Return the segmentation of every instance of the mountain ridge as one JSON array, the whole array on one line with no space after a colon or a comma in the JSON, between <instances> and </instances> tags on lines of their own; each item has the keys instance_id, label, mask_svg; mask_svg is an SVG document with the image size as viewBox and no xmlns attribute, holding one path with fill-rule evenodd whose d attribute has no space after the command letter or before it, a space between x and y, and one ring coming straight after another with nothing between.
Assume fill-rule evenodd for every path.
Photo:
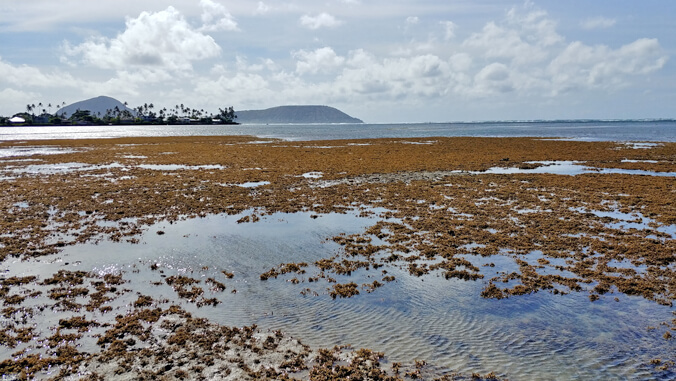
<instances>
[{"instance_id":1,"label":"mountain ridge","mask_svg":"<svg viewBox=\"0 0 676 381\"><path fill-rule=\"evenodd\" d=\"M244 124L314 124L347 123L362 124L362 120L353 117L333 107L322 105L285 105L259 110L244 110L234 112L237 116L236 122ZM64 114L66 118L79 110L89 110L92 116L105 116L108 110L112 111L116 108L122 112L126 110L133 116L137 116L137 111L126 106L115 98L104 96L96 97L73 103L57 110L56 114Z\"/></svg>"},{"instance_id":2,"label":"mountain ridge","mask_svg":"<svg viewBox=\"0 0 676 381\"><path fill-rule=\"evenodd\" d=\"M362 120L353 117L333 107L321 105L288 105L286 106L279 106L261 110L244 110L236 112L237 118L237 122L244 124L262 124L269 123L292 124L335 123L363 123Z\"/></svg>"},{"instance_id":3,"label":"mountain ridge","mask_svg":"<svg viewBox=\"0 0 676 381\"><path fill-rule=\"evenodd\" d=\"M96 97L73 103L63 107L56 111L56 114L64 114L67 118L78 110L89 110L91 115L100 115L102 116L106 114L107 110L114 110L116 106L121 111L127 110L133 115L137 115L136 111L126 106L121 102L111 97L105 96Z\"/></svg>"}]
</instances>

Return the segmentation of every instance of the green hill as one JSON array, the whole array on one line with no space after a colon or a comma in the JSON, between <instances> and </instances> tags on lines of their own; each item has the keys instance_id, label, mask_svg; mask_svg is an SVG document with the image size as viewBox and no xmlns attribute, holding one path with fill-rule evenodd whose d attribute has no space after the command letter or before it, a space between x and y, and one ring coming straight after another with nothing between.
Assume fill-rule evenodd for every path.
<instances>
[{"instance_id":1,"label":"green hill","mask_svg":"<svg viewBox=\"0 0 676 381\"><path fill-rule=\"evenodd\" d=\"M136 115L137 112L125 106L124 104L113 98L105 96L101 96L77 102L66 106L56 111L56 114L64 113L66 117L68 117L78 110L89 110L92 115L99 116L104 116L107 110L114 110L116 106L121 111L128 110L132 115Z\"/></svg>"},{"instance_id":2,"label":"green hill","mask_svg":"<svg viewBox=\"0 0 676 381\"><path fill-rule=\"evenodd\" d=\"M236 112L237 117L236 121L243 124L265 124L269 123L292 124L334 123L363 123L362 120L352 117L337 109L327 106L308 105L306 106L283 106L275 107L263 110L245 110Z\"/></svg>"}]
</instances>

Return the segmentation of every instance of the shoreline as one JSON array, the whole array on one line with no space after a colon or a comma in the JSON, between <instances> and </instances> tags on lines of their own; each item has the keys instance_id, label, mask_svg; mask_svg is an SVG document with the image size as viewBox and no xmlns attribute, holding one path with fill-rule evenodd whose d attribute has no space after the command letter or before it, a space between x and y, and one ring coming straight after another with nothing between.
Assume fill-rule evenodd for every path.
<instances>
[{"instance_id":1,"label":"shoreline","mask_svg":"<svg viewBox=\"0 0 676 381\"><path fill-rule=\"evenodd\" d=\"M415 278L437 276L482 283L486 299L527 298L531 293L587 293L591 302L616 295L635 295L662 305L672 305L676 295L673 233L666 229L676 224L673 177L599 173L606 168L666 173L676 172L676 143L662 143L642 149L615 142L555 141L538 138L417 138L315 141L287 141L249 137L192 136L184 137L1 142L0 150L10 147L27 149L18 156L0 158L3 216L0 254L5 268L13 261L49 260L67 247L96 240L136 243L152 224L218 214L243 215L242 224L253 223L275 212L323 214L357 210L374 216L376 224L361 233L331 238L343 249L338 257L302 265L291 258L266 271L266 279L296 276L300 291L310 283L321 284L327 298L347 298L389 287L385 275L368 285L330 281L359 269L398 266ZM148 356L158 366L152 372L170 377L223 376L207 366L198 372L193 362L164 369L157 353L168 349L158 335L201 345L198 337L178 337L182 327L196 324L210 332L225 328L194 320L181 309L149 296L124 291L124 273L97 275L64 270L61 277L6 273L3 282L5 337L18 339L16 349L47 346L46 351L72 360L53 360L74 372L101 372L105 378L139 373L138 358L127 358L142 351L140 342L155 341ZM381 369L380 357L369 351L347 351L357 358L346 363L340 350L310 351L283 335L244 329L247 336L235 339L242 348L219 365L230 369L233 376L261 377L265 361L271 366L270 377L292 376L303 361L321 375L335 378L338 365L353 364L346 372L385 372L378 377L414 377L416 371L424 378L436 378L430 366L412 363L402 365L398 376L392 363ZM157 280L175 289L175 300L196 304L219 303L219 288L231 289L226 268L225 273L209 282L189 277ZM98 344L103 354L117 360L118 368L81 364L97 362L79 353L76 336L90 330L103 338L116 328L130 331ZM550 162L577 161L600 172L571 175L544 173L487 174L490 168L538 169ZM520 271L493 277L466 258L504 256L507 248ZM24 329L34 316L52 308L73 316L54 323L55 332L36 332ZM610 212L622 213L646 227L621 233L607 224ZM644 364L658 374L672 374L674 357L667 353ZM297 368L280 366L290 359L279 357L278 345L291 351ZM252 354L241 362L234 361L247 350L276 358L257 362ZM656 324L656 336L676 331L676 323ZM488 370L475 374L486 379L510 377L508 373ZM529 262L524 255L536 249L543 253L536 263ZM316 281L303 280L302 271L314 271ZM468 379L474 376L447 373L449 379ZM11 357L30 361L30 350ZM203 348L185 355L199 361ZM5 361L1 366L15 374L20 372ZM618 272L617 261L634 264ZM29 155L32 146L47 150ZM388 212L377 214L368 208L383 208ZM541 268L560 272L539 274ZM155 322L166 331L153 331Z\"/></svg>"}]
</instances>

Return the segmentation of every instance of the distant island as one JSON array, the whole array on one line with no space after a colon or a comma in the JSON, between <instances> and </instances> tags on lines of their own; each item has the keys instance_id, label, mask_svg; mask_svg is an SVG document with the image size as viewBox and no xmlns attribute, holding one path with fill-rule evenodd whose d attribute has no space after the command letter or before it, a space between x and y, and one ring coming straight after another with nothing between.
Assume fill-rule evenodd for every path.
<instances>
[{"instance_id":1,"label":"distant island","mask_svg":"<svg viewBox=\"0 0 676 381\"><path fill-rule=\"evenodd\" d=\"M334 108L327 106L283 106L271 108L264 110L248 110L236 112L232 106L218 109L219 113L211 113L202 109L192 108L179 103L171 108L156 108L151 102L135 107L129 107L127 103L123 103L113 98L105 96L100 96L68 105L64 103L52 114L52 104L27 104L26 111L15 114L11 117L0 117L0 125L110 125L133 124L201 124L267 124L271 123L290 124L331 123L363 123L360 119L354 118Z\"/></svg>"},{"instance_id":2,"label":"distant island","mask_svg":"<svg viewBox=\"0 0 676 381\"><path fill-rule=\"evenodd\" d=\"M135 125L152 124L235 124L236 115L232 106L218 109L218 113L214 114L208 112L203 109L191 108L182 104L169 108L156 109L152 103L145 103L136 107L130 108L127 103L123 103L113 98L105 96L100 96L68 105L64 104L53 114L51 113L52 103L44 105L42 103L26 105L26 111L16 114L10 118L0 116L0 125L31 125L40 126L63 125L114 125L131 124Z\"/></svg>"},{"instance_id":3,"label":"distant island","mask_svg":"<svg viewBox=\"0 0 676 381\"><path fill-rule=\"evenodd\" d=\"M352 117L334 107L315 105L294 105L292 106L282 106L270 108L262 110L245 110L236 112L238 122L245 124L273 124L277 123L282 124L349 123L363 123L362 120Z\"/></svg>"}]
</instances>

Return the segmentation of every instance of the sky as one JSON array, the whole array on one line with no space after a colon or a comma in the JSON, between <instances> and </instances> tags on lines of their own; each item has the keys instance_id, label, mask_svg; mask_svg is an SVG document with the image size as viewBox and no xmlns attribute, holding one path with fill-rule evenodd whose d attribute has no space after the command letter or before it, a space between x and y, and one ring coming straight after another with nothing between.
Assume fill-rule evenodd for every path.
<instances>
[{"instance_id":1,"label":"sky","mask_svg":"<svg viewBox=\"0 0 676 381\"><path fill-rule=\"evenodd\" d=\"M559 119L617 119L676 118L676 0L550 0L534 1L462 0L263 0L118 0L114 1L52 0L1 0L0 5L0 116L9 116L26 111L26 104L41 104L48 113L61 106L105 94L133 107L147 103L170 109L178 104L217 113L219 108L232 106L237 110L260 109L283 105L329 105L370 123Z\"/></svg>"}]
</instances>

